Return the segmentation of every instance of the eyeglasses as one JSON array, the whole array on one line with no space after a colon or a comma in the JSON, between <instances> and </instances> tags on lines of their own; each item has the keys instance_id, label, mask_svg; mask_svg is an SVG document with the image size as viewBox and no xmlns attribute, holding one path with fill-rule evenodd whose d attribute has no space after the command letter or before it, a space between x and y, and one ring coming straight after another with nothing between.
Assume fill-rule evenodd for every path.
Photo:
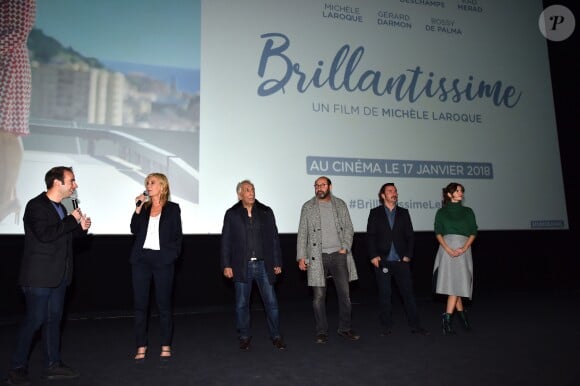
<instances>
[{"instance_id":1,"label":"eyeglasses","mask_svg":"<svg viewBox=\"0 0 580 386\"><path fill-rule=\"evenodd\" d=\"M323 188L329 185L326 183L322 183L320 184L314 184L314 187L317 188Z\"/></svg>"}]
</instances>

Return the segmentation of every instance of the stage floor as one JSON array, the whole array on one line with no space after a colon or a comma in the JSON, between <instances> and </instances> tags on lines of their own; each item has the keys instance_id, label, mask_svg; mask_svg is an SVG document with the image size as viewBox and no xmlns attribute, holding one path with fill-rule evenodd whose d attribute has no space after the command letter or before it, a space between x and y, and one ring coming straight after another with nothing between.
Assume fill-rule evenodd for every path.
<instances>
[{"instance_id":1,"label":"stage floor","mask_svg":"<svg viewBox=\"0 0 580 386\"><path fill-rule=\"evenodd\" d=\"M149 355L144 364L136 365L133 360L134 350L131 316L125 315L70 315L65 324L62 347L63 361L80 372L82 376L75 380L59 382L41 380L42 352L38 343L32 352L29 372L35 385L202 385L476 385L580 385L580 295L576 292L553 293L519 293L474 300L469 310L474 331L466 334L456 322L457 336L443 336L439 320L444 304L436 299L417 299L423 325L432 333L426 337L410 334L400 302L394 299L394 319L396 323L390 336L381 338L375 303L353 304L353 329L361 335L360 341L350 342L331 332L327 345L314 344L314 322L309 300L280 304L281 325L288 348L279 352L268 339L263 310L254 305L251 350L245 353L238 348L234 324L233 310L228 306L202 310L176 310L172 362L162 365L158 358L159 353L157 319L152 317ZM17 323L5 320L0 326L0 375L5 378L10 356L15 344ZM336 329L336 298L328 297L329 324L332 331Z\"/></svg>"}]
</instances>

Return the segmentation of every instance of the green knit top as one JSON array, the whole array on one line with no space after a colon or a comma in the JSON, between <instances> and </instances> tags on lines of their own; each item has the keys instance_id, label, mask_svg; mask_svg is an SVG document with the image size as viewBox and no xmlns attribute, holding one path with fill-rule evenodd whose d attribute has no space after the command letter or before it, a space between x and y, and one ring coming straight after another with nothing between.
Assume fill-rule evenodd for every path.
<instances>
[{"instance_id":1,"label":"green knit top","mask_svg":"<svg viewBox=\"0 0 580 386\"><path fill-rule=\"evenodd\" d=\"M450 202L436 212L434 228L436 234L446 235L449 234L457 234L467 236L476 235L478 227L477 226L474 213L472 209L468 207L464 207L460 202L456 203Z\"/></svg>"}]
</instances>

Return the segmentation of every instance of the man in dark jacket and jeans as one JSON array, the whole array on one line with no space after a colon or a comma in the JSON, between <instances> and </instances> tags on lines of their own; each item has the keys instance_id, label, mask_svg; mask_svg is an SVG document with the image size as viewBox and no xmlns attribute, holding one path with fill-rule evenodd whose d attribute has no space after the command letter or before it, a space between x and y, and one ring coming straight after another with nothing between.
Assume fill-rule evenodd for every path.
<instances>
[{"instance_id":1,"label":"man in dark jacket and jeans","mask_svg":"<svg viewBox=\"0 0 580 386\"><path fill-rule=\"evenodd\" d=\"M72 282L73 264L73 237L86 235L92 221L82 213L79 207L68 213L61 201L65 198L70 197L77 188L76 178L71 167L58 166L49 170L45 176L47 190L28 202L24 215L24 250L18 282L22 289L26 304L26 315L20 327L16 349L12 357L11 366L7 383L11 385L30 385L27 371L29 355L37 332L41 329L45 355L45 367L42 378L53 380L75 378L80 375L74 370L62 363L60 353L61 323L67 286Z\"/></svg>"},{"instance_id":2,"label":"man in dark jacket and jeans","mask_svg":"<svg viewBox=\"0 0 580 386\"><path fill-rule=\"evenodd\" d=\"M282 258L277 228L273 211L268 207L255 199L255 191L253 183L247 179L238 183L236 190L238 195L239 201L225 212L221 241L221 266L224 276L233 280L235 288L236 320L240 349L249 350L251 338L250 331L250 299L253 282L256 282L264 304L270 336L275 347L279 349L286 349L279 328L279 309L274 287L276 276L282 272Z\"/></svg>"}]
</instances>

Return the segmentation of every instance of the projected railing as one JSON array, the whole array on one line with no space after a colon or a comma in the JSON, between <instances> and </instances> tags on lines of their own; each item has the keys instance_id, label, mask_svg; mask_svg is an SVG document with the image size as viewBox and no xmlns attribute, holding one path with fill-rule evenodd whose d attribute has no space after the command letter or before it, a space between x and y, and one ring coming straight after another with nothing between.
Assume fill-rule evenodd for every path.
<instances>
[{"instance_id":1,"label":"projected railing","mask_svg":"<svg viewBox=\"0 0 580 386\"><path fill-rule=\"evenodd\" d=\"M122 127L114 126L81 124L71 122L31 119L30 128L31 135L26 140L29 145L24 147L49 152L66 152L78 154L85 154L115 166L115 168L141 183L145 175L151 172L160 172L166 174L171 182L172 193L180 196L194 203L198 203L199 172L181 157L142 138L122 131ZM48 136L55 137L54 141L41 140L39 136ZM192 142L192 149L196 149L197 144ZM162 135L171 135L171 130Z\"/></svg>"}]
</instances>

